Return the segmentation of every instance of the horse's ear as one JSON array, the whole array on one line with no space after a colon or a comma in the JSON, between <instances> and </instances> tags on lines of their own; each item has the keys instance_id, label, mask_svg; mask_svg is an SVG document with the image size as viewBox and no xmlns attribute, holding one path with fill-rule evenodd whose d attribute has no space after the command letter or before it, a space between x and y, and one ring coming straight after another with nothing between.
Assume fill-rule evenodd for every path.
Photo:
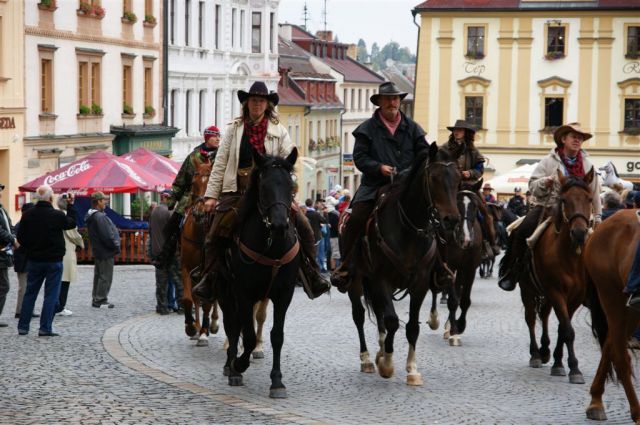
<instances>
[{"instance_id":1,"label":"horse's ear","mask_svg":"<svg viewBox=\"0 0 640 425\"><path fill-rule=\"evenodd\" d=\"M586 182L589 186L592 182L594 177L594 167L592 167L588 173L587 173L583 179Z\"/></svg>"},{"instance_id":2,"label":"horse's ear","mask_svg":"<svg viewBox=\"0 0 640 425\"><path fill-rule=\"evenodd\" d=\"M288 156L286 158L287 162L289 162L294 167L298 157L298 152L297 147L294 146L292 150Z\"/></svg>"},{"instance_id":3,"label":"horse's ear","mask_svg":"<svg viewBox=\"0 0 640 425\"><path fill-rule=\"evenodd\" d=\"M438 148L436 143L434 140L429 146L429 157L430 161L433 161L435 158L438 152Z\"/></svg>"},{"instance_id":4,"label":"horse's ear","mask_svg":"<svg viewBox=\"0 0 640 425\"><path fill-rule=\"evenodd\" d=\"M473 192L479 192L481 187L482 187L483 182L483 178L482 178L476 182L476 183L472 185L472 188L471 188Z\"/></svg>"},{"instance_id":5,"label":"horse's ear","mask_svg":"<svg viewBox=\"0 0 640 425\"><path fill-rule=\"evenodd\" d=\"M253 160L255 165L256 164L259 168L264 163L265 159L266 159L264 155L263 155L255 149L251 149Z\"/></svg>"}]
</instances>

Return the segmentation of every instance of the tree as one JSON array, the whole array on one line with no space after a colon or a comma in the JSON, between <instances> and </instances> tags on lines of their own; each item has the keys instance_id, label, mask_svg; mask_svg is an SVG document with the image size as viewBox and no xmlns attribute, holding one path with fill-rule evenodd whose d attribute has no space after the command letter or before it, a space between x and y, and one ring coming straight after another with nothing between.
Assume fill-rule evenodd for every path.
<instances>
[{"instance_id":1,"label":"tree","mask_svg":"<svg viewBox=\"0 0 640 425\"><path fill-rule=\"evenodd\" d=\"M367 49L366 43L363 39L359 39L357 46L357 58L358 62L362 63L366 63L369 55Z\"/></svg>"}]
</instances>

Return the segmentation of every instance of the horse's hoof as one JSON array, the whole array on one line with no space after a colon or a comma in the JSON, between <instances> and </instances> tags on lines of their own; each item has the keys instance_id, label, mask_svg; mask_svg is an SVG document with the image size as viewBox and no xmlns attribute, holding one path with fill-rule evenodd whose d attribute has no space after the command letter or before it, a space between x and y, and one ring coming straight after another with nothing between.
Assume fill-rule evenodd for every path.
<instances>
[{"instance_id":1,"label":"horse's hoof","mask_svg":"<svg viewBox=\"0 0 640 425\"><path fill-rule=\"evenodd\" d=\"M566 372L564 367L562 366L558 366L560 367L552 367L551 370L550 375L553 376L566 376Z\"/></svg>"},{"instance_id":2,"label":"horse's hoof","mask_svg":"<svg viewBox=\"0 0 640 425\"><path fill-rule=\"evenodd\" d=\"M219 330L219 326L217 325L215 326L210 327L210 332L213 334L217 334Z\"/></svg>"},{"instance_id":3,"label":"horse's hoof","mask_svg":"<svg viewBox=\"0 0 640 425\"><path fill-rule=\"evenodd\" d=\"M228 382L230 386L243 386L243 379L241 375L236 375L232 376L229 376L228 378Z\"/></svg>"},{"instance_id":4,"label":"horse's hoof","mask_svg":"<svg viewBox=\"0 0 640 425\"><path fill-rule=\"evenodd\" d=\"M587 419L601 421L607 420L607 417L604 408L600 407L594 408L589 407L586 412Z\"/></svg>"},{"instance_id":5,"label":"horse's hoof","mask_svg":"<svg viewBox=\"0 0 640 425\"><path fill-rule=\"evenodd\" d=\"M414 373L412 374L408 374L407 377L407 385L414 386L421 386L423 385L423 381L420 373Z\"/></svg>"},{"instance_id":6,"label":"horse's hoof","mask_svg":"<svg viewBox=\"0 0 640 425\"><path fill-rule=\"evenodd\" d=\"M230 370L229 366L226 366L226 364L223 368L223 376L228 376L226 377L230 376Z\"/></svg>"},{"instance_id":7,"label":"horse's hoof","mask_svg":"<svg viewBox=\"0 0 640 425\"><path fill-rule=\"evenodd\" d=\"M209 341L207 337L204 334L200 336L197 341L196 346L201 347L205 347L209 346Z\"/></svg>"},{"instance_id":8,"label":"horse's hoof","mask_svg":"<svg viewBox=\"0 0 640 425\"><path fill-rule=\"evenodd\" d=\"M461 342L460 337L459 335L452 335L454 336L450 336L448 340L449 340L449 345L452 346L461 346Z\"/></svg>"},{"instance_id":9,"label":"horse's hoof","mask_svg":"<svg viewBox=\"0 0 640 425\"><path fill-rule=\"evenodd\" d=\"M428 324L431 330L437 330L439 327L439 320L437 319L433 321L429 321Z\"/></svg>"},{"instance_id":10,"label":"horse's hoof","mask_svg":"<svg viewBox=\"0 0 640 425\"><path fill-rule=\"evenodd\" d=\"M196 336L197 332L197 330L195 326L191 325L185 325L185 332L187 336L192 337Z\"/></svg>"},{"instance_id":11,"label":"horse's hoof","mask_svg":"<svg viewBox=\"0 0 640 425\"><path fill-rule=\"evenodd\" d=\"M584 384L585 382L583 375L580 373L576 373L574 374L570 374L569 377L569 382L572 384Z\"/></svg>"},{"instance_id":12,"label":"horse's hoof","mask_svg":"<svg viewBox=\"0 0 640 425\"><path fill-rule=\"evenodd\" d=\"M361 363L361 372L366 373L374 373L375 371L375 367L373 363L371 362L367 362L365 363Z\"/></svg>"},{"instance_id":13,"label":"horse's hoof","mask_svg":"<svg viewBox=\"0 0 640 425\"><path fill-rule=\"evenodd\" d=\"M279 398L277 399L287 398L287 395L286 388L282 387L284 388L274 388L270 389L269 396L271 398Z\"/></svg>"},{"instance_id":14,"label":"horse's hoof","mask_svg":"<svg viewBox=\"0 0 640 425\"><path fill-rule=\"evenodd\" d=\"M529 363L529 367L534 368L541 368L542 366L542 360L538 358L534 358L536 359L530 359Z\"/></svg>"},{"instance_id":15,"label":"horse's hoof","mask_svg":"<svg viewBox=\"0 0 640 425\"><path fill-rule=\"evenodd\" d=\"M443 335L443 339L446 340L447 340L451 337L450 332L449 330L446 330Z\"/></svg>"},{"instance_id":16,"label":"horse's hoof","mask_svg":"<svg viewBox=\"0 0 640 425\"><path fill-rule=\"evenodd\" d=\"M253 351L252 354L253 359L263 359L264 357L264 352L262 351Z\"/></svg>"}]
</instances>

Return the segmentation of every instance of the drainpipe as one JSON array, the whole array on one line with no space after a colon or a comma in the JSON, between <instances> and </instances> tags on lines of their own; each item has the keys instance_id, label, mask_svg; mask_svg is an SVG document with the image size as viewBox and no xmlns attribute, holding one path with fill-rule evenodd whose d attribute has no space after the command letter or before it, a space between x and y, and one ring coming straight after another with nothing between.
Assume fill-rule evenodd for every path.
<instances>
[{"instance_id":1,"label":"drainpipe","mask_svg":"<svg viewBox=\"0 0 640 425\"><path fill-rule=\"evenodd\" d=\"M168 0L163 0L163 50L162 54L163 60L163 94L162 98L163 112L163 120L162 124L167 127L168 123L168 55ZM415 94L414 97L415 100Z\"/></svg>"}]
</instances>

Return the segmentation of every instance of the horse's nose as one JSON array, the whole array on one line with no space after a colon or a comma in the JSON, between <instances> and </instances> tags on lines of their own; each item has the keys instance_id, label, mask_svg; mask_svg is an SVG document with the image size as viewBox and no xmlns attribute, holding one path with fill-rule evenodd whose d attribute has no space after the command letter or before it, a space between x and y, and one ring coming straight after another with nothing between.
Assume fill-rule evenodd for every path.
<instances>
[{"instance_id":1,"label":"horse's nose","mask_svg":"<svg viewBox=\"0 0 640 425\"><path fill-rule=\"evenodd\" d=\"M570 230L570 237L573 243L577 246L583 246L585 242L587 233L587 229L577 228L575 228Z\"/></svg>"}]
</instances>

